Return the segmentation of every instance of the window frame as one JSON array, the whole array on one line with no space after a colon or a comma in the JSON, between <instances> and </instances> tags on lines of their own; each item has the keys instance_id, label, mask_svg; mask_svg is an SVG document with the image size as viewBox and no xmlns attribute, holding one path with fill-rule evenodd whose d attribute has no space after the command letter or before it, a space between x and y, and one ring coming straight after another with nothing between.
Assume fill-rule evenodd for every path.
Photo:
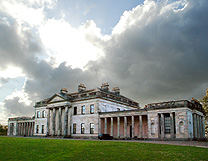
<instances>
[{"instance_id":1,"label":"window frame","mask_svg":"<svg viewBox=\"0 0 208 161\"><path fill-rule=\"evenodd\" d=\"M36 125L36 132L38 135L39 131L39 125Z\"/></svg>"},{"instance_id":2,"label":"window frame","mask_svg":"<svg viewBox=\"0 0 208 161\"><path fill-rule=\"evenodd\" d=\"M81 106L81 114L84 115L85 115L85 105Z\"/></svg>"},{"instance_id":3,"label":"window frame","mask_svg":"<svg viewBox=\"0 0 208 161\"><path fill-rule=\"evenodd\" d=\"M90 107L90 114L94 114L94 104L91 104ZM92 107L93 107L93 108L92 109Z\"/></svg>"},{"instance_id":4,"label":"window frame","mask_svg":"<svg viewBox=\"0 0 208 161\"><path fill-rule=\"evenodd\" d=\"M76 134L76 123L73 123L73 134Z\"/></svg>"},{"instance_id":5,"label":"window frame","mask_svg":"<svg viewBox=\"0 0 208 161\"><path fill-rule=\"evenodd\" d=\"M90 134L94 134L94 123L90 123Z\"/></svg>"},{"instance_id":6,"label":"window frame","mask_svg":"<svg viewBox=\"0 0 208 161\"><path fill-rule=\"evenodd\" d=\"M85 123L81 123L81 134L84 134L85 132Z\"/></svg>"},{"instance_id":7,"label":"window frame","mask_svg":"<svg viewBox=\"0 0 208 161\"><path fill-rule=\"evenodd\" d=\"M40 118L40 111L37 111L37 118Z\"/></svg>"},{"instance_id":8,"label":"window frame","mask_svg":"<svg viewBox=\"0 0 208 161\"><path fill-rule=\"evenodd\" d=\"M44 126L45 125L42 125L42 129L41 133L44 134L45 129Z\"/></svg>"},{"instance_id":9,"label":"window frame","mask_svg":"<svg viewBox=\"0 0 208 161\"><path fill-rule=\"evenodd\" d=\"M77 106L74 107L74 115L77 115ZM76 110L75 109L76 109ZM75 112L76 111L76 112Z\"/></svg>"},{"instance_id":10,"label":"window frame","mask_svg":"<svg viewBox=\"0 0 208 161\"><path fill-rule=\"evenodd\" d=\"M45 118L46 117L46 113L44 109L42 112L42 118Z\"/></svg>"}]
</instances>

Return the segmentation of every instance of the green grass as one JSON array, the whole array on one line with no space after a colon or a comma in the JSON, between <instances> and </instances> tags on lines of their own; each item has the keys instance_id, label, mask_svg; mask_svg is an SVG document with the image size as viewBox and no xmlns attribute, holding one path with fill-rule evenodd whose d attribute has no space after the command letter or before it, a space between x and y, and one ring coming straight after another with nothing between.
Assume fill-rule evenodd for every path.
<instances>
[{"instance_id":1,"label":"green grass","mask_svg":"<svg viewBox=\"0 0 208 161\"><path fill-rule=\"evenodd\" d=\"M33 160L82 160L129 160L127 161L136 160L198 160L208 160L208 149L204 148L183 146L167 145L152 144L148 143L128 142L101 141L79 140L44 139L28 138L4 137L0 137L0 160L4 161L5 160L28 160L26 161Z\"/></svg>"}]
</instances>

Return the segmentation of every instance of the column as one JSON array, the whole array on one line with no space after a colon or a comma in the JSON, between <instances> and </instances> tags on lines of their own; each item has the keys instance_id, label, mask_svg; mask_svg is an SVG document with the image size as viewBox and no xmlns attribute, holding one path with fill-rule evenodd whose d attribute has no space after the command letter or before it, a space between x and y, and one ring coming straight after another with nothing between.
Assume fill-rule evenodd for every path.
<instances>
[{"instance_id":1,"label":"column","mask_svg":"<svg viewBox=\"0 0 208 161\"><path fill-rule=\"evenodd\" d=\"M127 117L125 115L124 120L124 137L127 138Z\"/></svg>"},{"instance_id":2,"label":"column","mask_svg":"<svg viewBox=\"0 0 208 161\"><path fill-rule=\"evenodd\" d=\"M197 138L197 123L196 114L194 112L193 117L193 123L194 127L193 128L194 134L194 138Z\"/></svg>"},{"instance_id":3,"label":"column","mask_svg":"<svg viewBox=\"0 0 208 161\"><path fill-rule=\"evenodd\" d=\"M52 123L52 136L56 135L55 134L55 114L56 116L55 110L55 106L53 109Z\"/></svg>"},{"instance_id":4,"label":"column","mask_svg":"<svg viewBox=\"0 0 208 161\"><path fill-rule=\"evenodd\" d=\"M120 138L120 117L117 117L117 138Z\"/></svg>"},{"instance_id":5,"label":"column","mask_svg":"<svg viewBox=\"0 0 208 161\"><path fill-rule=\"evenodd\" d=\"M26 135L26 123L24 121L24 135Z\"/></svg>"},{"instance_id":6,"label":"column","mask_svg":"<svg viewBox=\"0 0 208 161\"><path fill-rule=\"evenodd\" d=\"M142 115L139 115L140 128L140 138L143 138L142 125Z\"/></svg>"},{"instance_id":7,"label":"column","mask_svg":"<svg viewBox=\"0 0 208 161\"><path fill-rule=\"evenodd\" d=\"M105 129L104 133L107 134L107 118L104 118L105 124Z\"/></svg>"},{"instance_id":8,"label":"column","mask_svg":"<svg viewBox=\"0 0 208 161\"><path fill-rule=\"evenodd\" d=\"M59 111L58 124L58 134L60 137L61 133L61 129L62 131L61 125L62 127L61 120L61 107L59 107Z\"/></svg>"},{"instance_id":9,"label":"column","mask_svg":"<svg viewBox=\"0 0 208 161\"><path fill-rule=\"evenodd\" d=\"M101 118L99 118L98 121L98 134L101 134Z\"/></svg>"},{"instance_id":10,"label":"column","mask_svg":"<svg viewBox=\"0 0 208 161\"><path fill-rule=\"evenodd\" d=\"M197 138L200 138L200 128L199 119L199 115L197 115Z\"/></svg>"},{"instance_id":11,"label":"column","mask_svg":"<svg viewBox=\"0 0 208 161\"><path fill-rule=\"evenodd\" d=\"M21 122L20 124L20 132L21 130L20 134L22 137L23 133L23 126Z\"/></svg>"},{"instance_id":12,"label":"column","mask_svg":"<svg viewBox=\"0 0 208 161\"><path fill-rule=\"evenodd\" d=\"M50 111L52 110L48 109L47 110L47 126L46 131L47 129L46 134L46 136L48 136L50 132Z\"/></svg>"},{"instance_id":13,"label":"column","mask_svg":"<svg viewBox=\"0 0 208 161\"><path fill-rule=\"evenodd\" d=\"M111 136L113 136L113 117L111 117Z\"/></svg>"},{"instance_id":14,"label":"column","mask_svg":"<svg viewBox=\"0 0 208 161\"><path fill-rule=\"evenodd\" d=\"M161 138L164 138L165 134L164 136L164 125L165 127L164 122L164 115L165 114L161 113Z\"/></svg>"},{"instance_id":15,"label":"column","mask_svg":"<svg viewBox=\"0 0 208 161\"><path fill-rule=\"evenodd\" d=\"M65 106L65 112L64 125L64 136L67 136L68 132L68 106Z\"/></svg>"},{"instance_id":16,"label":"column","mask_svg":"<svg viewBox=\"0 0 208 161\"><path fill-rule=\"evenodd\" d=\"M132 116L132 138L134 138L134 116Z\"/></svg>"},{"instance_id":17,"label":"column","mask_svg":"<svg viewBox=\"0 0 208 161\"><path fill-rule=\"evenodd\" d=\"M31 122L29 122L29 136L31 136Z\"/></svg>"},{"instance_id":18,"label":"column","mask_svg":"<svg viewBox=\"0 0 208 161\"><path fill-rule=\"evenodd\" d=\"M34 124L36 123L32 122L32 137L34 134Z\"/></svg>"},{"instance_id":19,"label":"column","mask_svg":"<svg viewBox=\"0 0 208 161\"><path fill-rule=\"evenodd\" d=\"M171 138L174 138L174 120L173 113L170 113L171 125Z\"/></svg>"}]
</instances>

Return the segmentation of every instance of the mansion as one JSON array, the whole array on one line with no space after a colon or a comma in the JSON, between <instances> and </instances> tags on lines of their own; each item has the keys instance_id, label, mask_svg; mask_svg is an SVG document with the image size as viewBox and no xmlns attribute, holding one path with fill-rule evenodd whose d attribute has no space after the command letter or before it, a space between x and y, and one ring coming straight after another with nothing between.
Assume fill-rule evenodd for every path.
<instances>
[{"instance_id":1,"label":"mansion","mask_svg":"<svg viewBox=\"0 0 208 161\"><path fill-rule=\"evenodd\" d=\"M63 88L60 91L49 98L43 100L35 103L35 117L24 117L8 118L8 135L21 136L35 136L58 137L87 138L97 139L99 134L109 134L116 139L143 139L172 140L186 140L201 139L205 138L204 117L204 112L201 104L197 100L193 99L191 101L185 100L173 101L147 104L144 108L140 108L138 103L120 94L120 90L117 86L110 90L108 83L104 83L101 87L88 90L82 83L78 87L78 91L73 93L68 93L67 89Z\"/></svg>"}]
</instances>

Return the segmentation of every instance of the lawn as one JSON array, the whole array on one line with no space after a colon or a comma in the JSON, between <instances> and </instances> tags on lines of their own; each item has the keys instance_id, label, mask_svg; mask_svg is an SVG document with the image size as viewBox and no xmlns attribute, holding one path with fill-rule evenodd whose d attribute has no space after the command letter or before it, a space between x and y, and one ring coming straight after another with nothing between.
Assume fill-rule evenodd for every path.
<instances>
[{"instance_id":1,"label":"lawn","mask_svg":"<svg viewBox=\"0 0 208 161\"><path fill-rule=\"evenodd\" d=\"M99 141L82 140L52 139L25 138L8 137L0 137L0 160L4 161L5 160L43 160L79 160L128 160L128 161L135 160L198 160L208 160L208 149L204 148L183 146L169 145L163 145L146 143L130 142Z\"/></svg>"}]
</instances>

